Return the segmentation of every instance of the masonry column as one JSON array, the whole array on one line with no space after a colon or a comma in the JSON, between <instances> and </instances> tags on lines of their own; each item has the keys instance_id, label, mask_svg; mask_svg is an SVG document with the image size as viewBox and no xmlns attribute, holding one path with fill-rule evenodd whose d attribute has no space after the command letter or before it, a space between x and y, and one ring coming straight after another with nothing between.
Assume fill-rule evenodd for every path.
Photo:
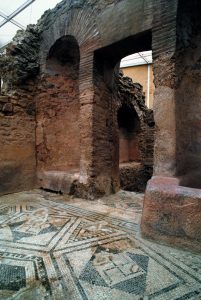
<instances>
[{"instance_id":1,"label":"masonry column","mask_svg":"<svg viewBox=\"0 0 201 300\"><path fill-rule=\"evenodd\" d=\"M80 145L81 149L80 170L80 177L76 192L77 195L84 198L93 199L100 196L111 193L118 189L119 183L118 174L115 174L114 170L115 166L114 161L115 150L114 149L116 141L113 128L114 126L114 112L111 91L108 90L101 75L96 73L95 69L94 52L89 50L89 45L87 51L81 50L80 73L80 120L81 140Z\"/></svg>"},{"instance_id":2,"label":"masonry column","mask_svg":"<svg viewBox=\"0 0 201 300\"><path fill-rule=\"evenodd\" d=\"M80 129L81 133L80 150L81 150L80 155L80 183L84 185L88 184L91 177L93 177L93 159L92 161L93 153L93 112L94 98L93 75L93 51L88 53L81 53L80 68L79 88L80 96Z\"/></svg>"},{"instance_id":3,"label":"masonry column","mask_svg":"<svg viewBox=\"0 0 201 300\"><path fill-rule=\"evenodd\" d=\"M154 66L154 81L155 85L154 110L154 117L156 126L154 156L154 175L148 184L145 195L142 223L141 227L143 235L157 239L165 231L164 227L168 222L169 229L172 225L164 218L167 212L164 206L164 203L160 204L161 196L166 186L177 184L176 173L176 127L175 104L175 81L176 71L175 67L176 35L177 9L178 1L174 0L167 1L165 0L158 0L155 2L152 38L153 38L152 43ZM167 198L166 200L166 205L169 205Z\"/></svg>"}]
</instances>

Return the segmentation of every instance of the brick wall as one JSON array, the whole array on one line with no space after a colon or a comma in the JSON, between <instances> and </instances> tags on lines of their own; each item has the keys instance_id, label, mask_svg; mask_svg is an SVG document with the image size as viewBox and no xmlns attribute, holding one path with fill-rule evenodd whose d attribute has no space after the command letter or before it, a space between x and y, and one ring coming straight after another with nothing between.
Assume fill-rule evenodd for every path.
<instances>
[{"instance_id":1,"label":"brick wall","mask_svg":"<svg viewBox=\"0 0 201 300\"><path fill-rule=\"evenodd\" d=\"M30 189L36 186L36 167L35 144L35 107L33 97L33 86L30 86L30 90L19 90L6 96L0 96L0 194L12 193L17 191Z\"/></svg>"}]
</instances>

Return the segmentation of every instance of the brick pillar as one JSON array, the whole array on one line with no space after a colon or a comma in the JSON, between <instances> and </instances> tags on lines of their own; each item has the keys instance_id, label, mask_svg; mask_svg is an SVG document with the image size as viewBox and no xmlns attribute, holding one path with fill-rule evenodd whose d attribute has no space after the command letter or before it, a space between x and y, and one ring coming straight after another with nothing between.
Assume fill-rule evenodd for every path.
<instances>
[{"instance_id":1,"label":"brick pillar","mask_svg":"<svg viewBox=\"0 0 201 300\"><path fill-rule=\"evenodd\" d=\"M81 137L80 146L80 183L87 184L89 180L93 175L93 159L92 161L93 155L93 113L94 97L93 74L93 52L85 53L83 54L81 50L80 71L79 85L80 101L80 133Z\"/></svg>"},{"instance_id":2,"label":"brick pillar","mask_svg":"<svg viewBox=\"0 0 201 300\"><path fill-rule=\"evenodd\" d=\"M119 177L118 172L114 171L116 165L114 161L116 153L114 148L117 140L116 138L114 126L114 120L113 101L111 92L107 88L101 76L95 74L94 65L94 55L92 51L84 51L81 48L80 75L80 118L81 140L80 178L79 180L80 184L79 189L77 192L78 195L87 198L93 198L100 195L109 194L118 189L119 185Z\"/></svg>"}]
</instances>

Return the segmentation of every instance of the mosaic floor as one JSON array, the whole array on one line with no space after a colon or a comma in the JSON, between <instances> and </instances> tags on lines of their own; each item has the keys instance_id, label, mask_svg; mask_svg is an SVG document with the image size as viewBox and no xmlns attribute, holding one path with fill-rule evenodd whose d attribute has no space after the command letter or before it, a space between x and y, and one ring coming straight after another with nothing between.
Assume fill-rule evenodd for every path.
<instances>
[{"instance_id":1,"label":"mosaic floor","mask_svg":"<svg viewBox=\"0 0 201 300\"><path fill-rule=\"evenodd\" d=\"M1 197L0 202L0 299L39 300L59 299L72 300L113 300L147 300L151 299L160 300L172 300L201 299L201 256L150 242L141 238L139 232L139 225L142 207L143 195L121 191L117 195L103 198L92 203L35 190Z\"/></svg>"}]
</instances>

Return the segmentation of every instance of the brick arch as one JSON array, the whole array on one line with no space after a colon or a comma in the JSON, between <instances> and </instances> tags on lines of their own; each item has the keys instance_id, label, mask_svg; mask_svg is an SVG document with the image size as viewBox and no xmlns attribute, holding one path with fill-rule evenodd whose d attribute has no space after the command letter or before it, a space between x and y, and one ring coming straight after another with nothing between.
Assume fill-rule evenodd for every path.
<instances>
[{"instance_id":1,"label":"brick arch","mask_svg":"<svg viewBox=\"0 0 201 300\"><path fill-rule=\"evenodd\" d=\"M56 41L54 45L51 47L46 60L46 71L51 73L52 72L62 73L67 75L68 67L73 65L77 72L78 70L79 72L80 55L80 51L79 46L76 39L75 40L74 36L67 35L62 37Z\"/></svg>"},{"instance_id":2,"label":"brick arch","mask_svg":"<svg viewBox=\"0 0 201 300\"><path fill-rule=\"evenodd\" d=\"M46 69L46 59L48 55L47 49L50 49L55 42L63 35L68 35L72 36L76 39L80 49L79 81L79 92L80 116L79 123L81 124L80 129L81 144L80 153L80 181L87 184L89 173L91 176L92 161L90 156L93 150L92 139L92 131L90 117L92 113L92 109L88 103L92 103L94 95L93 82L93 70L94 50L100 47L100 35L96 23L96 8L91 7L85 0L85 5L81 7L72 8L66 12L65 16L60 20L58 17L50 27L48 31L43 34L43 41L41 45L40 59L41 61L41 75Z\"/></svg>"},{"instance_id":3,"label":"brick arch","mask_svg":"<svg viewBox=\"0 0 201 300\"><path fill-rule=\"evenodd\" d=\"M130 146L135 155L136 153L135 149L139 155L139 157L133 156L129 162L122 162L118 155L116 155L116 160L119 162L118 167L120 182L120 187L123 189L133 191L145 191L146 186L147 182L151 177L153 172L153 157L154 135L155 128L154 125L153 112L148 109L145 104L145 97L143 93L142 88L139 84L131 82L133 81L127 77L123 77L123 73L120 73L116 80L117 80L118 84L118 88L115 94L116 112L116 117L119 110L123 106L129 107L131 109L136 113L132 116L138 120L137 125L137 132L133 136L133 140L129 138L129 143L125 145ZM120 139L120 146L118 143L119 131L118 134L116 148L120 148L121 153L121 136Z\"/></svg>"},{"instance_id":4,"label":"brick arch","mask_svg":"<svg viewBox=\"0 0 201 300\"><path fill-rule=\"evenodd\" d=\"M80 56L82 57L85 52L92 53L95 49L99 47L100 36L99 32L97 28L95 17L95 12L92 8L88 7L87 2L82 8L76 7L78 8L72 8L66 11L66 13L59 19L59 15L46 31L42 33L42 41L40 47L40 56L41 72L43 72L45 68L45 64L49 51L54 44L63 36L73 36L76 40L80 48Z\"/></svg>"},{"instance_id":5,"label":"brick arch","mask_svg":"<svg viewBox=\"0 0 201 300\"><path fill-rule=\"evenodd\" d=\"M37 142L37 147L38 175L40 186L47 189L69 193L72 181L76 180L79 173L80 159L80 125L79 121L80 115L79 90L79 77L80 55L80 49L76 39L70 35L66 35L59 38L50 49L46 61L46 67L40 82L40 91L37 98L37 126L36 130Z\"/></svg>"}]
</instances>

